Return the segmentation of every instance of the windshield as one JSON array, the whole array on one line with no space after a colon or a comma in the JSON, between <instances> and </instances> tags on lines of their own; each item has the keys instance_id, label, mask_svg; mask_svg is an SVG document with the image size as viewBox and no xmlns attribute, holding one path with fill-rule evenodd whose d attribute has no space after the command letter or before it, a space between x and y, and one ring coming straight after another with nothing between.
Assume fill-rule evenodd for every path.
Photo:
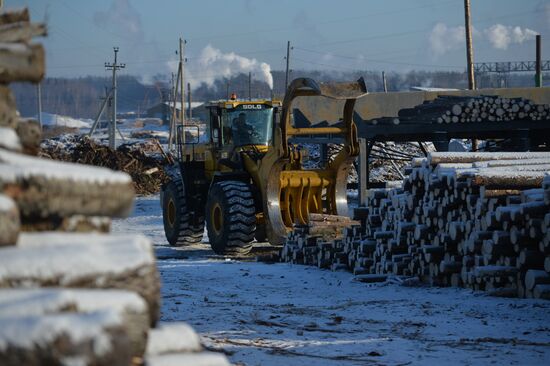
<instances>
[{"instance_id":1,"label":"windshield","mask_svg":"<svg viewBox=\"0 0 550 366\"><path fill-rule=\"evenodd\" d=\"M232 143L236 146L251 145L267 145L271 139L272 132L273 112L273 108L259 104L257 105L245 105L237 107L235 110L227 111L224 120L224 137L225 143Z\"/></svg>"}]
</instances>

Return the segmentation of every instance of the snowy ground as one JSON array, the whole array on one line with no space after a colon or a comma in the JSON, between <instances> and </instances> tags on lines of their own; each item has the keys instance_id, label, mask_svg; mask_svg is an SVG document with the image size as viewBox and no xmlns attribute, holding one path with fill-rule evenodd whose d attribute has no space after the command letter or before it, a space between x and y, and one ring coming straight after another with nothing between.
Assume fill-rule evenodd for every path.
<instances>
[{"instance_id":1,"label":"snowy ground","mask_svg":"<svg viewBox=\"0 0 550 366\"><path fill-rule=\"evenodd\" d=\"M231 261L215 256L207 244L177 249L168 247L164 237L158 196L138 198L133 216L128 219L115 221L113 227L115 232L144 232L155 244L163 286L162 320L169 321L183 320L191 324L200 334L205 344L211 348L225 351L233 363L248 365L484 365L550 365L550 301L490 298L483 294L461 289L443 288L408 287L392 284L370 286L354 281L351 274L294 265Z\"/></svg>"}]
</instances>

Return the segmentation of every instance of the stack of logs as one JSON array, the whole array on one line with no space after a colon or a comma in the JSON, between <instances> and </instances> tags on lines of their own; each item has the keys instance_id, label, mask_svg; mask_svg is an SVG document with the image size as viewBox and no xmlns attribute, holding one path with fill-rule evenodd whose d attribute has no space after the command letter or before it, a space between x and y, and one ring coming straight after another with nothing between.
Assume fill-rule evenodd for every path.
<instances>
[{"instance_id":1,"label":"stack of logs","mask_svg":"<svg viewBox=\"0 0 550 366\"><path fill-rule=\"evenodd\" d=\"M289 233L285 245L282 249L281 254L281 261L299 264L317 264L317 241L322 245L330 244L331 241L340 240L343 234L343 229L352 225L359 225L358 221L351 220L349 217L343 216L320 214L309 214L309 223L306 225L295 225L293 231Z\"/></svg>"},{"instance_id":2,"label":"stack of logs","mask_svg":"<svg viewBox=\"0 0 550 366\"><path fill-rule=\"evenodd\" d=\"M427 101L416 107L403 109L398 112L398 117L384 117L369 121L372 125L385 124L394 125L412 123L455 123L488 122L509 121L522 120L537 121L550 119L550 106L546 104L537 104L530 100L522 98L508 98L497 96L464 97L458 96L440 96L432 101Z\"/></svg>"},{"instance_id":3,"label":"stack of logs","mask_svg":"<svg viewBox=\"0 0 550 366\"><path fill-rule=\"evenodd\" d=\"M36 157L40 140L40 128L35 122L18 121L14 98L7 84L14 81L39 82L44 72L44 52L41 45L30 44L32 36L44 34L44 25L30 23L28 9L0 14L0 365L157 365L164 364L195 365L199 364L229 365L224 355L204 352L198 336L188 325L180 323L159 324L160 296L160 283L152 246L149 240L140 235L109 234L111 217L124 217L132 211L134 192L130 176L107 169L53 161Z\"/></svg>"},{"instance_id":4,"label":"stack of logs","mask_svg":"<svg viewBox=\"0 0 550 366\"><path fill-rule=\"evenodd\" d=\"M550 175L550 153L544 152L527 153L431 153L427 159L414 159L401 188L369 190L368 206L355 209L355 218L362 223L345 228L341 237L331 241L308 233L306 229L290 235L283 249L283 259L324 268L352 270L362 282L384 281L388 275L415 276L430 284L445 286L458 286L487 291L496 296L550 298Z\"/></svg>"}]
</instances>

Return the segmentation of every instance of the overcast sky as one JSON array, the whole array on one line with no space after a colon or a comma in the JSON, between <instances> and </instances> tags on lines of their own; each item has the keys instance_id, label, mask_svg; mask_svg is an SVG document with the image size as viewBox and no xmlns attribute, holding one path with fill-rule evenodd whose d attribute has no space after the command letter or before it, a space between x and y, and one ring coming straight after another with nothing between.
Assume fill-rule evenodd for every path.
<instances>
[{"instance_id":1,"label":"overcast sky","mask_svg":"<svg viewBox=\"0 0 550 366\"><path fill-rule=\"evenodd\" d=\"M105 75L104 62L112 60L112 46L120 46L119 59L127 65L123 73L138 75L145 80L158 73L167 74L174 68L179 35L187 39L186 52L190 82L210 82L215 78L237 72L251 71L261 79L269 69L283 70L287 39L294 47L291 54L291 67L297 69L366 70L408 71L414 69L445 70L461 70L465 68L463 0L235 0L231 1L211 0L193 1L169 0L5 0L5 7L29 6L34 21L47 20L50 35L44 40L47 50L47 76ZM539 33L550 42L550 0L472 0L475 61L534 60L534 34ZM550 57L550 46L544 48L544 58Z\"/></svg>"}]
</instances>

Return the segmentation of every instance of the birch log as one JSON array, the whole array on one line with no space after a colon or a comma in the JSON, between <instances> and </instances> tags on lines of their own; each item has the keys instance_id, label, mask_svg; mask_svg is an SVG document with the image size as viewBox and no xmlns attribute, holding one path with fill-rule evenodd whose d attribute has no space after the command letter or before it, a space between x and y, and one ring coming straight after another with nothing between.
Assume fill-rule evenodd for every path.
<instances>
[{"instance_id":1,"label":"birch log","mask_svg":"<svg viewBox=\"0 0 550 366\"><path fill-rule=\"evenodd\" d=\"M45 52L43 46L38 44L31 44L29 45L21 43L0 43L0 83L7 83L24 81L37 83L41 81L45 73Z\"/></svg>"},{"instance_id":2,"label":"birch log","mask_svg":"<svg viewBox=\"0 0 550 366\"><path fill-rule=\"evenodd\" d=\"M34 37L41 36L45 36L47 33L45 24L36 23L32 23L25 21L19 21L21 22L9 23L11 24L0 25L0 43L4 43L21 42L28 43Z\"/></svg>"},{"instance_id":3,"label":"birch log","mask_svg":"<svg viewBox=\"0 0 550 366\"><path fill-rule=\"evenodd\" d=\"M19 22L30 22L30 17L29 13L28 8L20 8L22 9L9 10L0 12L0 25L2 25Z\"/></svg>"},{"instance_id":4,"label":"birch log","mask_svg":"<svg viewBox=\"0 0 550 366\"><path fill-rule=\"evenodd\" d=\"M15 203L15 202L8 197L0 194L0 246L15 245L19 234L20 226L19 212Z\"/></svg>"},{"instance_id":5,"label":"birch log","mask_svg":"<svg viewBox=\"0 0 550 366\"><path fill-rule=\"evenodd\" d=\"M129 339L126 333L122 320L114 310L101 310L85 314L70 313L0 317L0 363L4 366L17 366L64 365L78 360L78 364L91 366L130 365L132 358Z\"/></svg>"},{"instance_id":6,"label":"birch log","mask_svg":"<svg viewBox=\"0 0 550 366\"><path fill-rule=\"evenodd\" d=\"M106 234L41 233L31 234L20 234L17 246L0 248L0 287L6 288L29 287L55 287L117 289L133 291L141 295L148 304L151 323L156 323L159 313L160 282L150 241L143 236Z\"/></svg>"},{"instance_id":7,"label":"birch log","mask_svg":"<svg viewBox=\"0 0 550 366\"><path fill-rule=\"evenodd\" d=\"M16 128L17 124L18 118L16 111L16 106L15 99L12 92L7 86L0 85L0 127Z\"/></svg>"},{"instance_id":8,"label":"birch log","mask_svg":"<svg viewBox=\"0 0 550 366\"><path fill-rule=\"evenodd\" d=\"M30 316L37 317L52 314L63 314L67 313L88 314L103 310L113 310L121 320L121 325L124 330L124 335L128 337L130 354L134 357L142 357L146 348L150 320L146 302L136 293L118 290L103 290L48 288L37 288L33 289L0 289L0 318ZM31 337L30 333L21 335L25 337Z\"/></svg>"},{"instance_id":9,"label":"birch log","mask_svg":"<svg viewBox=\"0 0 550 366\"><path fill-rule=\"evenodd\" d=\"M0 191L13 198L19 206L23 220L31 220L35 218L64 217L76 215L124 217L128 215L132 207L134 194L131 178L125 173L115 172L108 169L54 161L42 158L30 157L0 149Z\"/></svg>"},{"instance_id":10,"label":"birch log","mask_svg":"<svg viewBox=\"0 0 550 366\"><path fill-rule=\"evenodd\" d=\"M16 131L22 146L24 153L28 155L37 155L40 149L40 145L42 137L42 133L39 122L34 119L20 119L16 127Z\"/></svg>"}]
</instances>

